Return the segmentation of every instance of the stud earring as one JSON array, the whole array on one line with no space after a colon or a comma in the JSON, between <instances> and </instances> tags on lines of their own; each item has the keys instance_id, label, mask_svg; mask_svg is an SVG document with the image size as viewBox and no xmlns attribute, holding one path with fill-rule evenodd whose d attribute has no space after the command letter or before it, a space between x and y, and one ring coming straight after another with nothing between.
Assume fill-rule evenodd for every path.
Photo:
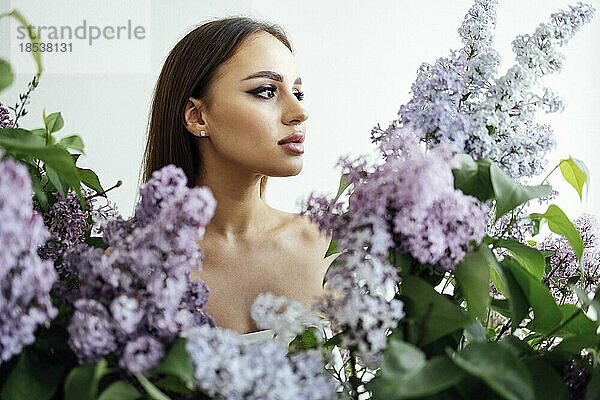
<instances>
[{"instance_id":1,"label":"stud earring","mask_svg":"<svg viewBox=\"0 0 600 400\"><path fill-rule=\"evenodd\" d=\"M205 130L201 130L200 132L200 136L206 136L206 131Z\"/></svg>"}]
</instances>

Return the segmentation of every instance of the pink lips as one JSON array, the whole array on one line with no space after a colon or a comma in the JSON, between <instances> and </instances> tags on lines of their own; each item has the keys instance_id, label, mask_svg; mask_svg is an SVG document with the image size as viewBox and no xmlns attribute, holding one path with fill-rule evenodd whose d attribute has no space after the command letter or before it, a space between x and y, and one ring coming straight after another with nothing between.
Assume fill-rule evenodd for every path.
<instances>
[{"instance_id":1,"label":"pink lips","mask_svg":"<svg viewBox=\"0 0 600 400\"><path fill-rule=\"evenodd\" d=\"M304 148L302 143L304 142L304 134L297 132L279 141L278 144L283 147L290 152L297 155L300 155L304 153Z\"/></svg>"}]
</instances>

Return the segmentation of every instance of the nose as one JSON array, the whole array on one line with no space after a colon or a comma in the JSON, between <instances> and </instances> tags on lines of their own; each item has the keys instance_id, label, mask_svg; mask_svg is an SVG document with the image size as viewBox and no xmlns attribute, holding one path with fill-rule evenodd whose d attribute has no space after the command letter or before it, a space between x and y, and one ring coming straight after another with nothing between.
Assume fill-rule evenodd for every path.
<instances>
[{"instance_id":1,"label":"nose","mask_svg":"<svg viewBox=\"0 0 600 400\"><path fill-rule=\"evenodd\" d=\"M289 103L288 111L284 115L284 123L288 125L296 124L298 125L305 121L308 118L309 114L298 99L294 96L290 96L294 99Z\"/></svg>"}]
</instances>

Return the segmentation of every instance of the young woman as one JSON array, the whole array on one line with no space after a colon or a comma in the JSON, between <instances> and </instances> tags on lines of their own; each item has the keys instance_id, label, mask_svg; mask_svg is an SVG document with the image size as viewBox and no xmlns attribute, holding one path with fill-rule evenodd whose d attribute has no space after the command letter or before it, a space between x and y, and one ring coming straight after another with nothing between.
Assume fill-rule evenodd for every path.
<instances>
[{"instance_id":1,"label":"young woman","mask_svg":"<svg viewBox=\"0 0 600 400\"><path fill-rule=\"evenodd\" d=\"M208 186L216 197L217 209L200 244L203 251L203 270L193 274L193 278L205 280L210 290L207 311L212 314L218 326L245 333L257 331L250 315L250 306L259 293L267 292L296 299L309 308L316 296L321 296L324 273L335 256L324 258L330 239L306 218L272 208L265 202L264 193L268 176L280 177L297 175L303 167L303 142L306 136L305 123L309 115L303 105L302 81L295 64L292 48L282 29L276 25L238 16L209 21L195 28L176 44L167 57L156 85L151 111L148 137L143 166L143 182L147 181L154 170L169 164L177 165L186 172L189 186Z\"/></svg>"}]
</instances>

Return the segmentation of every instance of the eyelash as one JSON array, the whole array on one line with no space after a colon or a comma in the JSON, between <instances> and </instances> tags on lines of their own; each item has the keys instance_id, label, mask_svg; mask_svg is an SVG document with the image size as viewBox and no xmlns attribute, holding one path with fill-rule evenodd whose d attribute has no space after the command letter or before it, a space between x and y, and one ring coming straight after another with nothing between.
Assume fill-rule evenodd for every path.
<instances>
[{"instance_id":1,"label":"eyelash","mask_svg":"<svg viewBox=\"0 0 600 400\"><path fill-rule=\"evenodd\" d=\"M262 93L267 91L272 92L276 92L277 88L273 86L264 86L266 87L262 87L250 92L251 93L263 99L268 100L273 97L266 98L263 96L259 96L259 93ZM293 93L295 94L299 101L302 101L304 97L304 92L301 91Z\"/></svg>"}]
</instances>

